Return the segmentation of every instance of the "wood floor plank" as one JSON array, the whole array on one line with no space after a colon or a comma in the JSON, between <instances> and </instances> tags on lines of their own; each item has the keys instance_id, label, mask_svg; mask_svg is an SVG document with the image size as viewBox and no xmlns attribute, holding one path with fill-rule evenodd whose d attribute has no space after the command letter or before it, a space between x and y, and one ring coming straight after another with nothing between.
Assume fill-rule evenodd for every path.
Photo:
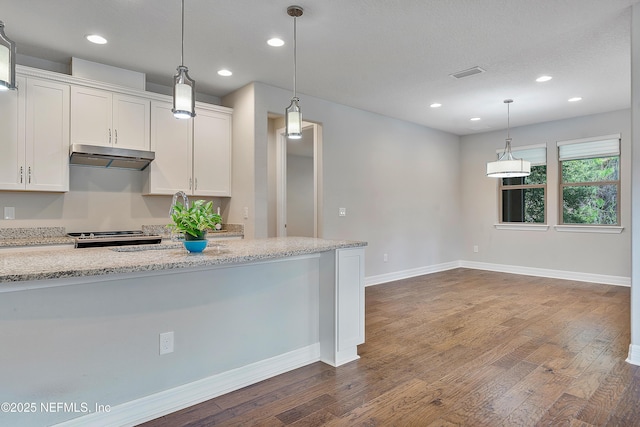
<instances>
[{"instance_id":1,"label":"wood floor plank","mask_svg":"<svg viewBox=\"0 0 640 427\"><path fill-rule=\"evenodd\" d=\"M640 425L640 369L625 362L630 337L629 288L465 269L455 269L366 288L366 343L358 348L361 359L336 368L317 362L143 424L148 427L258 426L262 427L305 426L417 426L529 427L537 425L591 427L607 425L630 426Z\"/></svg>"},{"instance_id":2,"label":"wood floor plank","mask_svg":"<svg viewBox=\"0 0 640 427\"><path fill-rule=\"evenodd\" d=\"M628 364L623 359L619 359L612 368L606 377L603 378L601 384L587 401L587 403L576 418L583 421L596 425L603 425L624 395L627 390L627 386L633 378L636 367Z\"/></svg>"},{"instance_id":3,"label":"wood floor plank","mask_svg":"<svg viewBox=\"0 0 640 427\"><path fill-rule=\"evenodd\" d=\"M586 400L564 393L555 401L553 405L546 413L536 424L537 427L550 426L568 426L582 408L586 403Z\"/></svg>"}]
</instances>

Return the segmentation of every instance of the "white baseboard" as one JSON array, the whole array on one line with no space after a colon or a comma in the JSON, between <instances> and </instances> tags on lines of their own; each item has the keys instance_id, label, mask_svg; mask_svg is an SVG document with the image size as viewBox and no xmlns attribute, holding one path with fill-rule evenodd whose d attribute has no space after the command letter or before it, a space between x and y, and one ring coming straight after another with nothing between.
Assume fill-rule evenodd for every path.
<instances>
[{"instance_id":1,"label":"white baseboard","mask_svg":"<svg viewBox=\"0 0 640 427\"><path fill-rule=\"evenodd\" d=\"M627 356L626 362L627 362L634 365L639 365L640 367L640 346L631 344L629 346L628 358Z\"/></svg>"},{"instance_id":2,"label":"white baseboard","mask_svg":"<svg viewBox=\"0 0 640 427\"><path fill-rule=\"evenodd\" d=\"M454 269L460 267L460 260L451 262L422 267L373 276L365 277L365 286L370 286L389 282L438 272Z\"/></svg>"},{"instance_id":3,"label":"white baseboard","mask_svg":"<svg viewBox=\"0 0 640 427\"><path fill-rule=\"evenodd\" d=\"M93 413L55 425L55 427L76 427L133 426L188 407L294 369L316 362L320 360L320 347L317 343L307 347L206 378L115 406L111 407L109 411Z\"/></svg>"},{"instance_id":4,"label":"white baseboard","mask_svg":"<svg viewBox=\"0 0 640 427\"><path fill-rule=\"evenodd\" d=\"M629 287L631 284L631 277L616 276L596 274L559 270L537 268L498 264L467 261L460 261L460 267L467 268L525 275L579 281L612 285L625 286Z\"/></svg>"},{"instance_id":5,"label":"white baseboard","mask_svg":"<svg viewBox=\"0 0 640 427\"><path fill-rule=\"evenodd\" d=\"M365 277L365 286L370 286L432 273L439 272L461 267L465 268L534 276L596 283L629 287L631 284L631 277L605 275L568 271L518 266L458 260L452 262L389 273L373 276Z\"/></svg>"}]
</instances>

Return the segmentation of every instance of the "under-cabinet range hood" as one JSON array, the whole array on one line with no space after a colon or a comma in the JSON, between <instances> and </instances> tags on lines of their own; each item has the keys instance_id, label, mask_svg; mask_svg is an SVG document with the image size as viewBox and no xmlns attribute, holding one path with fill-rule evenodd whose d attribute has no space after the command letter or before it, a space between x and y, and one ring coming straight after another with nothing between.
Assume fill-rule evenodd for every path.
<instances>
[{"instance_id":1,"label":"under-cabinet range hood","mask_svg":"<svg viewBox=\"0 0 640 427\"><path fill-rule=\"evenodd\" d=\"M72 144L70 147L70 164L75 165L125 169L144 170L155 157L155 153L151 151L147 151L109 147L98 146L82 144Z\"/></svg>"}]
</instances>

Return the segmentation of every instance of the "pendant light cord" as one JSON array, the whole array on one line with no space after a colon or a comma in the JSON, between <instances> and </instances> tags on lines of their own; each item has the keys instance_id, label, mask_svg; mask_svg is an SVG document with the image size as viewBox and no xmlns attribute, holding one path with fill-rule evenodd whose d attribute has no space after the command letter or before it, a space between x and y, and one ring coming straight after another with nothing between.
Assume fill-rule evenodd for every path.
<instances>
[{"instance_id":1,"label":"pendant light cord","mask_svg":"<svg viewBox=\"0 0 640 427\"><path fill-rule=\"evenodd\" d=\"M508 131L507 138L510 139L510 103L507 103L508 111Z\"/></svg>"},{"instance_id":2,"label":"pendant light cord","mask_svg":"<svg viewBox=\"0 0 640 427\"><path fill-rule=\"evenodd\" d=\"M184 0L182 0L182 11L181 40L181 66L184 66Z\"/></svg>"},{"instance_id":3,"label":"pendant light cord","mask_svg":"<svg viewBox=\"0 0 640 427\"><path fill-rule=\"evenodd\" d=\"M294 53L293 57L294 65L293 86L293 93L294 99L296 96L296 86L297 64L297 33L296 28L297 18L298 17L294 16L294 36L293 40L294 48Z\"/></svg>"}]
</instances>

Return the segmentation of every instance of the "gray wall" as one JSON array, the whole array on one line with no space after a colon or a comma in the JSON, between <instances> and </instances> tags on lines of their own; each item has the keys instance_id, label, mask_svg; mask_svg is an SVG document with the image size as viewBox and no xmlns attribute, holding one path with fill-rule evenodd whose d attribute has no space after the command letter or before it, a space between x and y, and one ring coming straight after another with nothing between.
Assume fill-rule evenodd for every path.
<instances>
[{"instance_id":1,"label":"gray wall","mask_svg":"<svg viewBox=\"0 0 640 427\"><path fill-rule=\"evenodd\" d=\"M287 236L299 236L314 237L314 203L313 172L313 157L292 155L288 153L287 160Z\"/></svg>"},{"instance_id":2,"label":"gray wall","mask_svg":"<svg viewBox=\"0 0 640 427\"><path fill-rule=\"evenodd\" d=\"M630 262L631 189L630 110L623 110L608 113L556 121L511 129L514 149L520 146L547 143L548 180L547 187L547 221L550 226L548 231L528 231L496 230L493 225L498 222L498 201L497 180L485 177L486 162L495 159L495 150L503 148L506 131L501 131L461 137L461 144L463 235L461 251L461 258L470 261L567 271L629 277L631 269ZM621 154L621 225L626 229L620 234L604 234L557 232L552 226L558 224L558 175L556 141L605 135L622 133ZM473 253L473 245L479 245L479 253Z\"/></svg>"},{"instance_id":3,"label":"gray wall","mask_svg":"<svg viewBox=\"0 0 640 427\"><path fill-rule=\"evenodd\" d=\"M322 124L323 140L321 180L323 188L322 238L367 240L366 275L370 276L434 265L460 259L460 219L459 137L454 135L315 98L301 95L301 107L305 120ZM240 203L254 203L253 237L266 237L269 229L268 167L267 163L269 143L268 112L280 113L291 98L289 91L259 83L254 83L223 99L223 105L234 108L234 178L241 167L247 175L254 174L251 182L234 180L229 222L239 222ZM241 141L243 151L236 150L237 129L254 129L255 143L251 153L250 141ZM256 110L243 101L252 90ZM347 217L338 217L339 207L347 208ZM383 262L383 253L388 253L388 262ZM256 171L245 170L253 163ZM235 195L240 195L244 201L238 200Z\"/></svg>"}]
</instances>

